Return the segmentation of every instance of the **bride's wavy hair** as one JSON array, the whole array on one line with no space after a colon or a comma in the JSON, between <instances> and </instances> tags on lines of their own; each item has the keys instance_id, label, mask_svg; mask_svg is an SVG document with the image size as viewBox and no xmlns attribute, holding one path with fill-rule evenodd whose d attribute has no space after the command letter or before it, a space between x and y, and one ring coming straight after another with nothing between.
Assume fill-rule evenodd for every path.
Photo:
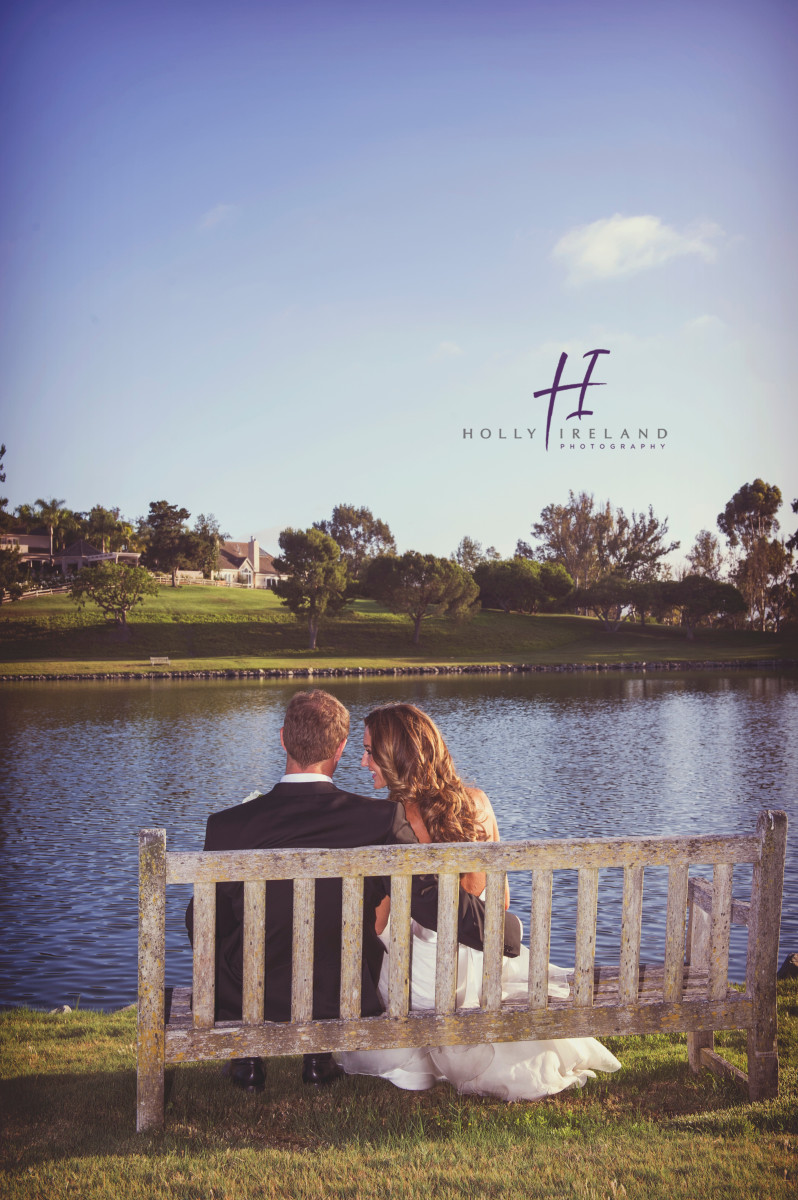
<instances>
[{"instance_id":1,"label":"bride's wavy hair","mask_svg":"<svg viewBox=\"0 0 798 1200\"><path fill-rule=\"evenodd\" d=\"M483 841L488 836L478 821L476 807L458 774L440 731L429 716L411 704L399 703L376 708L365 717L365 724L371 734L371 757L383 773L392 800L416 807L433 842Z\"/></svg>"}]
</instances>

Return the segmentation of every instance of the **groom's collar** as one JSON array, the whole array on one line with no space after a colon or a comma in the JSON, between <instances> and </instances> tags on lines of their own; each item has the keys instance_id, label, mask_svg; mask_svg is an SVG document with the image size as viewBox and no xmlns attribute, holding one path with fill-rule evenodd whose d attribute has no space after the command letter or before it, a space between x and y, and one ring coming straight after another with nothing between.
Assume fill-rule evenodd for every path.
<instances>
[{"instance_id":1,"label":"groom's collar","mask_svg":"<svg viewBox=\"0 0 798 1200\"><path fill-rule=\"evenodd\" d=\"M311 772L302 772L300 773L294 773L284 774L279 782L293 784L303 783L322 782L332 784L332 778L326 774Z\"/></svg>"}]
</instances>

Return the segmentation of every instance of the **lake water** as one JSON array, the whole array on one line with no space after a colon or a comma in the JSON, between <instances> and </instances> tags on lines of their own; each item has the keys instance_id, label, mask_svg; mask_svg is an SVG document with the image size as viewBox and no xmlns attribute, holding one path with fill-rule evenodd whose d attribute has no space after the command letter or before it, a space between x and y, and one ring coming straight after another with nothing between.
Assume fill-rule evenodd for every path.
<instances>
[{"instance_id":1,"label":"lake water","mask_svg":"<svg viewBox=\"0 0 798 1200\"><path fill-rule=\"evenodd\" d=\"M39 1006L119 1007L134 1000L136 991L137 831L140 826L164 826L170 849L201 849L207 813L235 804L255 788L266 791L284 770L278 735L286 702L300 684L288 681L144 681L0 685L4 732L0 749L0 916L4 930L0 955L0 1003ZM780 957L798 948L798 673L691 672L650 675L621 673L430 677L324 681L353 713L352 737L335 779L342 786L368 794L372 780L359 766L363 714L377 704L400 699L420 704L440 724L462 776L484 788L494 804L503 838L752 832L760 807L787 809L790 825ZM568 966L574 960L575 872L556 874L551 959ZM190 957L183 922L188 889L170 887L167 915L167 983L190 982ZM597 961L618 960L621 872L601 872ZM646 872L643 958L662 954L665 873ZM731 977L743 978L746 932L733 929ZM524 920L529 914L528 880L511 879L514 909ZM745 898L751 875L737 868L734 893Z\"/></svg>"}]
</instances>

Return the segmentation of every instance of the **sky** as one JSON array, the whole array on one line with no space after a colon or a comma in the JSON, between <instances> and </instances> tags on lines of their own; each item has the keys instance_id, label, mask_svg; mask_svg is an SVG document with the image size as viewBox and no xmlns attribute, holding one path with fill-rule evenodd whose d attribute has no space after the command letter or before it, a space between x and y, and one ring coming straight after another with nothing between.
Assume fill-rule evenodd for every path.
<instances>
[{"instance_id":1,"label":"sky","mask_svg":"<svg viewBox=\"0 0 798 1200\"><path fill-rule=\"evenodd\" d=\"M337 503L364 505L390 525L400 548L449 555L465 534L509 557L545 507L584 490L631 513L653 506L685 553L740 487L758 476L782 488L782 531L797 525L788 503L798 495L798 424L792 379L796 328L795 137L798 8L791 0L499 3L191 0L10 0L0 25L3 191L0 200L0 429L9 506L55 496L76 510L116 506L133 521L159 499L217 517L224 531L276 551L279 530L328 518ZM590 388L547 396L563 353L562 384L580 384L597 348Z\"/></svg>"}]
</instances>

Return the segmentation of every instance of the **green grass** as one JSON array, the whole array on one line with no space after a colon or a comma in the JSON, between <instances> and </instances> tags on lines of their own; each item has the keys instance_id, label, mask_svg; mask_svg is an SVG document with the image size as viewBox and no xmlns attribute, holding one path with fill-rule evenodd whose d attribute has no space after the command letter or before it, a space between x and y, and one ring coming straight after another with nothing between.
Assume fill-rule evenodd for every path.
<instances>
[{"instance_id":1,"label":"green grass","mask_svg":"<svg viewBox=\"0 0 798 1200\"><path fill-rule=\"evenodd\" d=\"M424 1093L405 1093L382 1081L351 1077L318 1094L300 1085L298 1059L270 1060L265 1094L251 1097L236 1091L213 1064L184 1065L169 1071L165 1131L142 1136L135 1135L134 1013L49 1015L19 1010L0 1015L1 1087L4 1126L2 1195L9 1198L188 1198L243 1200L256 1197L347 1198L433 1196L444 1200L483 1197L578 1197L587 1200L768 1197L772 1200L795 1196L798 1179L798 982L779 986L780 1097L753 1105L736 1085L687 1068L685 1038L675 1035L607 1039L624 1066L621 1071L542 1102L507 1104L489 1099L461 1098L446 1084ZM719 1035L724 1054L745 1065L742 1034Z\"/></svg>"},{"instance_id":2,"label":"green grass","mask_svg":"<svg viewBox=\"0 0 798 1200\"><path fill-rule=\"evenodd\" d=\"M690 662L798 658L798 631L781 635L703 630L690 642L679 628L624 623L615 634L605 632L596 619L565 615L525 615L486 611L460 625L434 617L424 622L420 646L411 645L411 622L366 600L357 601L345 615L322 626L316 651L307 650L307 626L293 618L271 592L193 587L165 588L130 617L128 640L122 641L92 607L78 611L67 596L52 596L4 605L0 611L0 670L4 675L149 671L149 656L169 656L173 670L369 667L436 665L611 663L664 660Z\"/></svg>"}]
</instances>

